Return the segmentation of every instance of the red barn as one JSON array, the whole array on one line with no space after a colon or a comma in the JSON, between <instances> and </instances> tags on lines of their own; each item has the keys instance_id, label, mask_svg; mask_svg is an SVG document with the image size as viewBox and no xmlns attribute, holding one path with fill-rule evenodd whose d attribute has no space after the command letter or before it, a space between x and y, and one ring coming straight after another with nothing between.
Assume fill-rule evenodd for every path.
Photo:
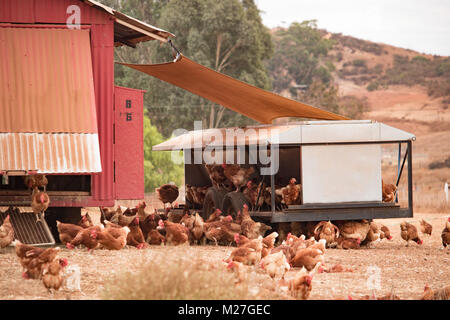
<instances>
[{"instance_id":1,"label":"red barn","mask_svg":"<svg viewBox=\"0 0 450 320\"><path fill-rule=\"evenodd\" d=\"M48 181L47 191L51 200L50 206L46 213L46 221L53 230L56 218L62 221L73 221L80 218L81 207L104 206L113 206L116 199L144 199L143 148L143 91L114 86L114 47L125 45L133 47L139 42L151 40L167 41L172 34L123 14L92 0L1 0L0 6L0 172L2 179L0 186L0 206L30 206L30 192L24 184L24 176L35 173L47 174ZM20 222L16 219L13 223L20 229Z\"/></svg>"}]
</instances>

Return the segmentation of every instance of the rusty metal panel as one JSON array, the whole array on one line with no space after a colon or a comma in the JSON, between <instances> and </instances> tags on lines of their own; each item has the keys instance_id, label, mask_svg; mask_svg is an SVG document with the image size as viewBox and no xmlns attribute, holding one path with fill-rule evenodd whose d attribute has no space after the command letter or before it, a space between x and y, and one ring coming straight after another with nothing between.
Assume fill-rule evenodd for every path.
<instances>
[{"instance_id":1,"label":"rusty metal panel","mask_svg":"<svg viewBox=\"0 0 450 320\"><path fill-rule=\"evenodd\" d=\"M115 139L114 150L115 172L115 199L144 199L144 170L143 131L143 95L144 91L140 90L126 88L115 86Z\"/></svg>"},{"instance_id":2,"label":"rusty metal panel","mask_svg":"<svg viewBox=\"0 0 450 320\"><path fill-rule=\"evenodd\" d=\"M97 133L97 122L95 108L95 97L92 71L91 52L89 37L89 30L82 30L0 27L0 132L34 132Z\"/></svg>"},{"instance_id":3,"label":"rusty metal panel","mask_svg":"<svg viewBox=\"0 0 450 320\"><path fill-rule=\"evenodd\" d=\"M110 200L114 199L114 186L113 131L114 113L113 109L114 85L114 63L113 59L114 55L114 32L113 21L106 25L91 25L91 32L92 61L97 115L102 172L92 176L91 193L94 201L101 200Z\"/></svg>"},{"instance_id":4,"label":"rusty metal panel","mask_svg":"<svg viewBox=\"0 0 450 320\"><path fill-rule=\"evenodd\" d=\"M36 171L40 173L88 173L101 172L101 167L98 134L50 134L28 133L0 133L0 171L20 170L31 171Z\"/></svg>"}]
</instances>

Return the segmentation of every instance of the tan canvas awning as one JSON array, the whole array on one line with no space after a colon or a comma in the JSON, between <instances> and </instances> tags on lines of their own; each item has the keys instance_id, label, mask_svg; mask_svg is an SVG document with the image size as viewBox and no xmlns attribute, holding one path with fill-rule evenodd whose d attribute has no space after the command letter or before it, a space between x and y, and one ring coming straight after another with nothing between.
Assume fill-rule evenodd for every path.
<instances>
[{"instance_id":1,"label":"tan canvas awning","mask_svg":"<svg viewBox=\"0 0 450 320\"><path fill-rule=\"evenodd\" d=\"M346 120L348 118L286 98L268 91L261 89L215 71L197 63L181 55L178 61L161 64L145 65L120 63L150 75L177 86L260 122L270 124L274 119L284 117L297 117L313 119L332 120Z\"/></svg>"}]
</instances>

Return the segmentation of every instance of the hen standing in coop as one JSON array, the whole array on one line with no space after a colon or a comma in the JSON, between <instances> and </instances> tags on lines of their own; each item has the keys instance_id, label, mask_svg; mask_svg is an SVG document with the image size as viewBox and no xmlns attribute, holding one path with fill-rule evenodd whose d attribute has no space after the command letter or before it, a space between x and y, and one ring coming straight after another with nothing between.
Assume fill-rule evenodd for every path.
<instances>
[{"instance_id":1,"label":"hen standing in coop","mask_svg":"<svg viewBox=\"0 0 450 320\"><path fill-rule=\"evenodd\" d=\"M24 181L29 190L34 190L34 188L41 188L41 186L44 190L45 193L46 191L46 187L48 184L48 180L45 175L41 174L34 174L36 175L31 175L25 176Z\"/></svg>"},{"instance_id":2,"label":"hen standing in coop","mask_svg":"<svg viewBox=\"0 0 450 320\"><path fill-rule=\"evenodd\" d=\"M10 221L10 215L8 215L4 220L2 225L0 227L0 248L4 248L8 246L13 242L14 238L14 230L12 225Z\"/></svg>"},{"instance_id":3,"label":"hen standing in coop","mask_svg":"<svg viewBox=\"0 0 450 320\"><path fill-rule=\"evenodd\" d=\"M397 187L393 184L384 184L384 182L382 179L382 201L385 202L394 202L395 196L396 190L397 192Z\"/></svg>"},{"instance_id":4,"label":"hen standing in coop","mask_svg":"<svg viewBox=\"0 0 450 320\"><path fill-rule=\"evenodd\" d=\"M206 196L207 190L208 192L208 187L191 187L192 189L193 200L195 204L197 204L201 206L203 206L204 200Z\"/></svg>"},{"instance_id":5,"label":"hen standing in coop","mask_svg":"<svg viewBox=\"0 0 450 320\"><path fill-rule=\"evenodd\" d=\"M256 207L258 195L258 190L259 192L258 186L257 184L250 180L247 183L246 188L243 192L244 195L253 207Z\"/></svg>"},{"instance_id":6,"label":"hen standing in coop","mask_svg":"<svg viewBox=\"0 0 450 320\"><path fill-rule=\"evenodd\" d=\"M207 171L211 181L214 187L224 187L224 186L228 179L227 178L224 173L224 167L220 165L213 164L209 165L210 164L205 164L205 167Z\"/></svg>"},{"instance_id":7,"label":"hen standing in coop","mask_svg":"<svg viewBox=\"0 0 450 320\"><path fill-rule=\"evenodd\" d=\"M253 167L246 168L242 168L240 165L236 164L222 164L222 168L224 169L224 174L227 179L230 180L236 189L235 192L240 192L240 190L247 182L251 176L255 171Z\"/></svg>"},{"instance_id":8,"label":"hen standing in coop","mask_svg":"<svg viewBox=\"0 0 450 320\"><path fill-rule=\"evenodd\" d=\"M282 202L286 205L292 205L301 204L302 201L301 196L301 186L300 184L296 184L296 180L295 178L291 178L288 185L286 187L282 188L281 189L282 198L283 198Z\"/></svg>"},{"instance_id":9,"label":"hen standing in coop","mask_svg":"<svg viewBox=\"0 0 450 320\"><path fill-rule=\"evenodd\" d=\"M46 192L42 192L36 187L35 187L32 194L31 199L31 206L33 211L36 216L36 222L42 222L42 218L44 218L45 212L46 211L48 207L50 202L50 198Z\"/></svg>"},{"instance_id":10,"label":"hen standing in coop","mask_svg":"<svg viewBox=\"0 0 450 320\"><path fill-rule=\"evenodd\" d=\"M401 237L407 242L406 246L409 246L409 241L413 241L420 245L424 242L419 238L419 237L417 229L415 226L407 222L402 222L400 225L401 233Z\"/></svg>"},{"instance_id":11,"label":"hen standing in coop","mask_svg":"<svg viewBox=\"0 0 450 320\"><path fill-rule=\"evenodd\" d=\"M177 199L179 195L179 191L177 186L174 184L165 184L156 189L157 194L160 201L163 202L164 208L165 208L166 203L170 203L170 204L172 208L172 203Z\"/></svg>"}]
</instances>

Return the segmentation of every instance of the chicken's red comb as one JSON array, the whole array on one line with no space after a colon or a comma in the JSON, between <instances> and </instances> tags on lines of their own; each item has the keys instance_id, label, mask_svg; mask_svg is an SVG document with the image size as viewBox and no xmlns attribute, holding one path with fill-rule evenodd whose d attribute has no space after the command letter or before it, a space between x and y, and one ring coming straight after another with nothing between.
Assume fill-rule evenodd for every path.
<instances>
[{"instance_id":1,"label":"chicken's red comb","mask_svg":"<svg viewBox=\"0 0 450 320\"><path fill-rule=\"evenodd\" d=\"M243 208L248 209L248 205L246 203L245 205L244 203Z\"/></svg>"},{"instance_id":2,"label":"chicken's red comb","mask_svg":"<svg viewBox=\"0 0 450 320\"><path fill-rule=\"evenodd\" d=\"M62 267L64 267L68 265L68 260L65 258L61 259L60 258L59 262Z\"/></svg>"}]
</instances>

